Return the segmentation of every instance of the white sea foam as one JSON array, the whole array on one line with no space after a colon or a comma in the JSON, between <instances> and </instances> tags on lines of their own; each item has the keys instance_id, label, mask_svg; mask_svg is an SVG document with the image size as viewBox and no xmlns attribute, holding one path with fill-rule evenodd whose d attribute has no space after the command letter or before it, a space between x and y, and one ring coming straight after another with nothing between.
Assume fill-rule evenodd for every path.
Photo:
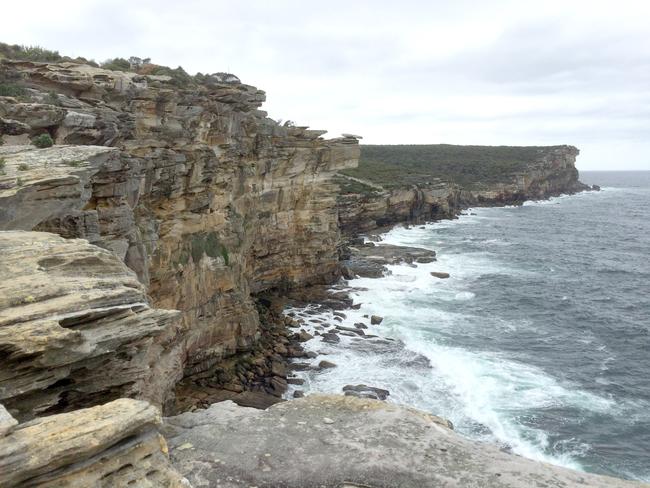
<instances>
[{"instance_id":1,"label":"white sea foam","mask_svg":"<svg viewBox=\"0 0 650 488\"><path fill-rule=\"evenodd\" d=\"M388 266L390 274L380 279L360 278L350 281L351 295L360 308L345 311L347 316L340 325L352 328L357 321L368 324L366 333L396 339L379 354L364 346L364 339L341 335L341 344L327 344L318 337L304 344L306 349L320 355L310 362L314 365L325 358L339 367L321 371L313 370L296 373L306 381L301 388L308 392L340 392L344 385L362 383L391 390L390 401L411 405L449 418L462 433L508 446L516 453L530 458L579 469L579 459L590 447L572 439L551 443L544 431L522 421L531 411L569 408L601 414L617 410L616 402L582 390L534 366L489 350L489 340L481 350L453 346L450 338L466 335L486 334L491 330L513 331L532 327L524 318L514 321L490 317L472 317L462 310L478 299L471 283L482 276L535 274L499 261L499 256L486 252L462 253L442 252L436 262L409 266L404 265ZM500 209L478 208L456 220L408 228L397 227L384 235L378 245L390 244L436 250L446 243L439 235L440 230L490 219L496 221L510 217ZM319 317L328 324L337 325L332 314L327 312L319 315L305 315L305 318ZM385 319L380 326L368 325L370 315L380 315ZM483 248L503 243L502 238L479 241ZM450 278L442 280L431 276L431 271L450 272ZM554 205L569 197L558 197L547 203L534 202L528 205ZM304 327L314 334L321 325L308 321ZM460 307L454 309L454 302L468 302ZM601 366L607 369L609 358Z\"/></svg>"}]
</instances>

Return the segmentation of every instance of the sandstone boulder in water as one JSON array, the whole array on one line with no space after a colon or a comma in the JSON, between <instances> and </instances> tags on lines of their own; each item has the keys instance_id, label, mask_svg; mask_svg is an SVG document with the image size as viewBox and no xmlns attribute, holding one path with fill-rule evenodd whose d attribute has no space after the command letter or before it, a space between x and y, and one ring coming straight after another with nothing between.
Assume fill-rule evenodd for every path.
<instances>
[{"instance_id":1,"label":"sandstone boulder in water","mask_svg":"<svg viewBox=\"0 0 650 488\"><path fill-rule=\"evenodd\" d=\"M450 274L446 272L437 272L433 271L429 273L431 274L431 276L441 279L445 279L450 277Z\"/></svg>"}]
</instances>

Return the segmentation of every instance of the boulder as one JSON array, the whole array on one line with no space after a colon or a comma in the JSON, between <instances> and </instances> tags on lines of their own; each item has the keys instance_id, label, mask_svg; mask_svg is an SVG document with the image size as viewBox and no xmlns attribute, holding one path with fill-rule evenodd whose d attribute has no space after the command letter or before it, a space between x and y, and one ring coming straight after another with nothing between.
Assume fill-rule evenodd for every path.
<instances>
[{"instance_id":1,"label":"boulder","mask_svg":"<svg viewBox=\"0 0 650 488\"><path fill-rule=\"evenodd\" d=\"M323 360L319 362L318 367L320 369L329 369L337 367L338 366L334 363L326 360Z\"/></svg>"},{"instance_id":2,"label":"boulder","mask_svg":"<svg viewBox=\"0 0 650 488\"><path fill-rule=\"evenodd\" d=\"M359 384L361 385L347 385L343 387L343 391L346 396L355 396L361 398L368 398L378 400L386 400L391 393L387 390L375 387Z\"/></svg>"},{"instance_id":3,"label":"boulder","mask_svg":"<svg viewBox=\"0 0 650 488\"><path fill-rule=\"evenodd\" d=\"M335 333L331 332L327 332L327 333L322 334L322 341L325 342L334 344L340 342L340 340L339 336Z\"/></svg>"},{"instance_id":4,"label":"boulder","mask_svg":"<svg viewBox=\"0 0 650 488\"><path fill-rule=\"evenodd\" d=\"M441 279L445 279L450 277L450 274L445 272L437 272L433 271L429 273L431 274L431 276Z\"/></svg>"},{"instance_id":5,"label":"boulder","mask_svg":"<svg viewBox=\"0 0 650 488\"><path fill-rule=\"evenodd\" d=\"M384 318L376 315L372 315L370 318L371 322L371 325L377 325L382 323L383 319Z\"/></svg>"}]
</instances>

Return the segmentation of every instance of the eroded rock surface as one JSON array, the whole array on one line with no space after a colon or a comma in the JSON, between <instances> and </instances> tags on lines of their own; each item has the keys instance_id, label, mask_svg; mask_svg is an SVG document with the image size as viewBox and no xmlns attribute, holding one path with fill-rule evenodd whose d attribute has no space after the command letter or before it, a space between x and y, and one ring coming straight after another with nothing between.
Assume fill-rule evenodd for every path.
<instances>
[{"instance_id":1,"label":"eroded rock surface","mask_svg":"<svg viewBox=\"0 0 650 488\"><path fill-rule=\"evenodd\" d=\"M181 488L191 486L169 463L167 445L157 428L161 421L158 409L142 401L121 399L100 406L42 418L20 425L7 436L0 435L0 486L7 488L18 486L59 487L81 488L92 487L110 488L124 486Z\"/></svg>"},{"instance_id":2,"label":"eroded rock surface","mask_svg":"<svg viewBox=\"0 0 650 488\"><path fill-rule=\"evenodd\" d=\"M439 181L435 173L430 174L430 181L424 181L420 184L406 184L392 188L384 188L380 185L342 175L338 178L345 190L338 198L341 229L347 234L353 235L372 231L379 228L401 222L417 223L455 217L463 208L478 206L520 204L525 200L546 198L564 193L573 193L591 188L579 181L575 161L579 152L577 148L565 145L540 148L539 154L534 161L528 164L525 171L514 172L504 171L495 175L495 180L478 188L467 188L451 183ZM353 179L356 184L346 188L345 182Z\"/></svg>"},{"instance_id":3,"label":"eroded rock surface","mask_svg":"<svg viewBox=\"0 0 650 488\"><path fill-rule=\"evenodd\" d=\"M357 138L350 135L328 141L321 137L324 132L275 122L259 109L265 98L263 90L215 75L200 84L180 85L168 76L138 75L72 63L40 63L0 60L0 79L23 90L21 97L0 97L0 126L5 144L0 151L6 160L5 175L0 176L1 229L42 230L73 238L82 237L117 254L137 274L157 307L182 311L182 352L177 356L186 377L211 378L224 369L223 360L253 347L260 337L260 321L251 294L274 288L331 282L339 276L338 248L340 243L336 203L336 187L330 180L336 171L356 166L359 153ZM57 146L39 151L30 146L30 137L46 132L52 136Z\"/></svg>"},{"instance_id":4,"label":"eroded rock surface","mask_svg":"<svg viewBox=\"0 0 650 488\"><path fill-rule=\"evenodd\" d=\"M265 411L243 408L229 402L212 405L209 409L165 419L164 431L169 443L172 463L196 487L279 487L295 488L357 486L376 488L417 487L491 488L542 488L555 487L631 488L642 484L582 473L504 453L495 446L473 442L454 433L445 420L422 412L380 401L340 396L311 395L307 397L275 405Z\"/></svg>"},{"instance_id":5,"label":"eroded rock surface","mask_svg":"<svg viewBox=\"0 0 650 488\"><path fill-rule=\"evenodd\" d=\"M66 239L53 234L40 232L0 231L0 358L0 400L19 420L101 403L121 397L146 398L161 406L171 394L173 385L182 376L182 365L178 360L177 343L173 340L180 327L179 312L152 308L144 289L133 271L111 252L93 245L82 239Z\"/></svg>"}]
</instances>

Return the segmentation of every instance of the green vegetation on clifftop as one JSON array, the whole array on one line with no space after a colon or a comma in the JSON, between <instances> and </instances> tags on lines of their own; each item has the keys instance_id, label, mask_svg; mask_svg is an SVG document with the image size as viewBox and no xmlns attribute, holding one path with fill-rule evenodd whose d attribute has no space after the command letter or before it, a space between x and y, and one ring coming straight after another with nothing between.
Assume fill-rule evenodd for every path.
<instances>
[{"instance_id":1,"label":"green vegetation on clifftop","mask_svg":"<svg viewBox=\"0 0 650 488\"><path fill-rule=\"evenodd\" d=\"M442 181L454 183L468 189L491 183L510 182L514 176L531 168L546 152L556 147L530 146L523 147L511 146L465 146L442 144L434 145L361 145L361 159L358 168L342 171L343 174L372 182L388 189L405 186L430 184Z\"/></svg>"}]
</instances>

